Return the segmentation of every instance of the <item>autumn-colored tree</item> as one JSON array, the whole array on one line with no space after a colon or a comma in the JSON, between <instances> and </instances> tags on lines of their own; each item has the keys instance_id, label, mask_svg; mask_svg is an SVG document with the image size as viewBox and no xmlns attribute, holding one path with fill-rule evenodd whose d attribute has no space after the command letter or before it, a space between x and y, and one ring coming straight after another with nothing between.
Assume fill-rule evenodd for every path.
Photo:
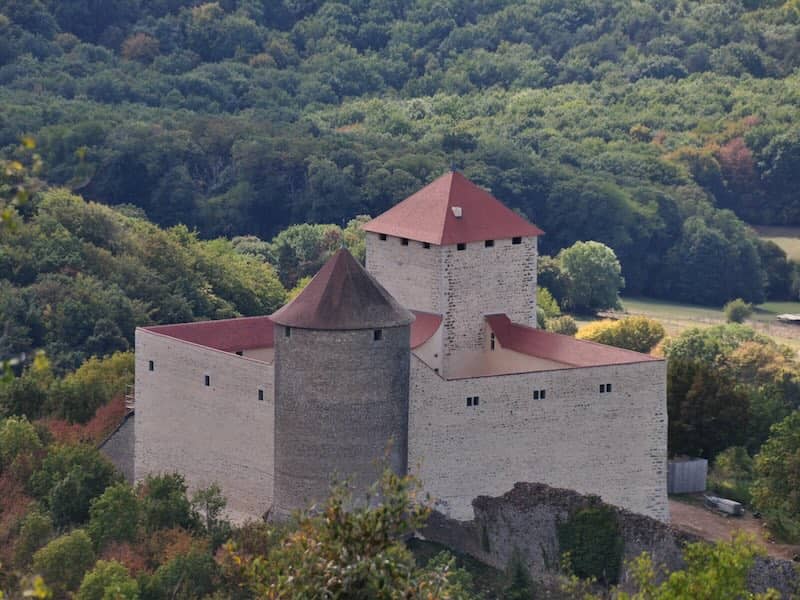
<instances>
[{"instance_id":1,"label":"autumn-colored tree","mask_svg":"<svg viewBox=\"0 0 800 600\"><path fill-rule=\"evenodd\" d=\"M159 43L157 39L145 33L139 32L129 37L123 42L121 50L122 56L128 60L134 60L147 63L152 61L159 53Z\"/></svg>"},{"instance_id":2,"label":"autumn-colored tree","mask_svg":"<svg viewBox=\"0 0 800 600\"><path fill-rule=\"evenodd\" d=\"M665 334L664 328L658 321L642 316L635 316L617 320L607 320L591 323L579 329L575 337L579 339L587 340L645 353L650 352L661 340Z\"/></svg>"}]
</instances>

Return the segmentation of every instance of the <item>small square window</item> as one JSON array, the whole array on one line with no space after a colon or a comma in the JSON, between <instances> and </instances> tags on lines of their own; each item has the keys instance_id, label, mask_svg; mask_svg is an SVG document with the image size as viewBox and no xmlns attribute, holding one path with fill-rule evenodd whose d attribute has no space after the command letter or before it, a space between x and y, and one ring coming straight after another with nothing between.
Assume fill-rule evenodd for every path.
<instances>
[{"instance_id":1,"label":"small square window","mask_svg":"<svg viewBox=\"0 0 800 600\"><path fill-rule=\"evenodd\" d=\"M148 363L148 370L150 371L154 371L154 362L153 360L149 360Z\"/></svg>"},{"instance_id":2,"label":"small square window","mask_svg":"<svg viewBox=\"0 0 800 600\"><path fill-rule=\"evenodd\" d=\"M458 243L457 245L457 249L458 251L462 251L466 249L466 243Z\"/></svg>"},{"instance_id":3,"label":"small square window","mask_svg":"<svg viewBox=\"0 0 800 600\"><path fill-rule=\"evenodd\" d=\"M494 240L485 240L485 242L484 243L486 248L494 247Z\"/></svg>"},{"instance_id":4,"label":"small square window","mask_svg":"<svg viewBox=\"0 0 800 600\"><path fill-rule=\"evenodd\" d=\"M599 389L600 393L605 393L606 389L606 388L605 384L600 384Z\"/></svg>"},{"instance_id":5,"label":"small square window","mask_svg":"<svg viewBox=\"0 0 800 600\"><path fill-rule=\"evenodd\" d=\"M259 401L263 401L264 399L264 390L262 389L258 389L258 399Z\"/></svg>"},{"instance_id":6,"label":"small square window","mask_svg":"<svg viewBox=\"0 0 800 600\"><path fill-rule=\"evenodd\" d=\"M533 393L533 398L534 400L538 400L539 399L540 391L538 390L534 390Z\"/></svg>"},{"instance_id":7,"label":"small square window","mask_svg":"<svg viewBox=\"0 0 800 600\"><path fill-rule=\"evenodd\" d=\"M243 351L241 350L237 351L234 353L238 356L243 356Z\"/></svg>"},{"instance_id":8,"label":"small square window","mask_svg":"<svg viewBox=\"0 0 800 600\"><path fill-rule=\"evenodd\" d=\"M374 341L378 341L382 340L382 331L381 329L377 329L373 331L373 339Z\"/></svg>"},{"instance_id":9,"label":"small square window","mask_svg":"<svg viewBox=\"0 0 800 600\"><path fill-rule=\"evenodd\" d=\"M430 249L431 245L431 244L427 242L423 242L422 245L424 249Z\"/></svg>"},{"instance_id":10,"label":"small square window","mask_svg":"<svg viewBox=\"0 0 800 600\"><path fill-rule=\"evenodd\" d=\"M204 385L206 386L210 386L210 377L209 375L205 375L204 378Z\"/></svg>"},{"instance_id":11,"label":"small square window","mask_svg":"<svg viewBox=\"0 0 800 600\"><path fill-rule=\"evenodd\" d=\"M541 391L540 389L540 399L544 400L546 397L546 390L542 389Z\"/></svg>"},{"instance_id":12,"label":"small square window","mask_svg":"<svg viewBox=\"0 0 800 600\"><path fill-rule=\"evenodd\" d=\"M401 245L406 246L408 246L409 242L410 241L406 238L402 238L401 241Z\"/></svg>"},{"instance_id":13,"label":"small square window","mask_svg":"<svg viewBox=\"0 0 800 600\"><path fill-rule=\"evenodd\" d=\"M479 404L479 398L480 397L476 396L474 397L473 398L473 406L478 406Z\"/></svg>"},{"instance_id":14,"label":"small square window","mask_svg":"<svg viewBox=\"0 0 800 600\"><path fill-rule=\"evenodd\" d=\"M285 332L285 337L287 338L291 337L291 327L286 326L284 330Z\"/></svg>"},{"instance_id":15,"label":"small square window","mask_svg":"<svg viewBox=\"0 0 800 600\"><path fill-rule=\"evenodd\" d=\"M512 240L512 244L514 245L518 245L522 243L522 238L520 237L513 237Z\"/></svg>"},{"instance_id":16,"label":"small square window","mask_svg":"<svg viewBox=\"0 0 800 600\"><path fill-rule=\"evenodd\" d=\"M612 391L612 386L609 382L609 384L606 384L606 392L609 393Z\"/></svg>"},{"instance_id":17,"label":"small square window","mask_svg":"<svg viewBox=\"0 0 800 600\"><path fill-rule=\"evenodd\" d=\"M471 407L472 405L472 397L467 397L466 399L466 403L467 407Z\"/></svg>"},{"instance_id":18,"label":"small square window","mask_svg":"<svg viewBox=\"0 0 800 600\"><path fill-rule=\"evenodd\" d=\"M379 234L379 239L382 241L386 241L387 239L387 235L385 234Z\"/></svg>"}]
</instances>

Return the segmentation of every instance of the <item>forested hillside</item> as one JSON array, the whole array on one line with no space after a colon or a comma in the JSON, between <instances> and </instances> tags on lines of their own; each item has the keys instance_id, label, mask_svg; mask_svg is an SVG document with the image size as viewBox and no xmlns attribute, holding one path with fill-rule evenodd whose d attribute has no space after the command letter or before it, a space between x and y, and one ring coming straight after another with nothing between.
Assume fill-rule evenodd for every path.
<instances>
[{"instance_id":1,"label":"forested hillside","mask_svg":"<svg viewBox=\"0 0 800 600\"><path fill-rule=\"evenodd\" d=\"M727 208L749 223L800 224L800 203L796 192L800 167L800 7L796 1L604 0L354 0L349 2L229 0L206 4L189 0L67 0L0 0L0 146L11 156L23 133L37 138L48 182L66 185L90 200L140 206L156 224L196 227L201 238L248 233L267 239L293 222L342 223L358 214L376 214L454 165L545 229L541 250L550 254L579 239L596 239L613 247L622 262L628 292L715 304L737 296L753 301L790 295L789 270L778 249L760 243Z\"/></svg>"},{"instance_id":2,"label":"forested hillside","mask_svg":"<svg viewBox=\"0 0 800 600\"><path fill-rule=\"evenodd\" d=\"M0 332L0 358L6 359L43 348L58 372L76 368L90 356L103 356L133 347L135 326L271 313L285 302L285 291L272 267L261 259L235 251L233 244L223 239L202 242L182 225L165 231L144 220L128 216L100 204L87 203L63 190L50 190L25 206L26 219L0 230L0 306L3 328Z\"/></svg>"}]
</instances>

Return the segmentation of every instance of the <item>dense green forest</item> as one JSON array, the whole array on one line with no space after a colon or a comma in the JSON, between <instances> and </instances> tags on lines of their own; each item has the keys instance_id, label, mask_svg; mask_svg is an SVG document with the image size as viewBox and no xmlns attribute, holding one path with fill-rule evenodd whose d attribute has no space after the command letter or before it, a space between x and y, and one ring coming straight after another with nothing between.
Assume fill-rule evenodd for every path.
<instances>
[{"instance_id":1,"label":"dense green forest","mask_svg":"<svg viewBox=\"0 0 800 600\"><path fill-rule=\"evenodd\" d=\"M470 1L354 0L349 2L228 0L206 4L189 0L110 0L100 5L88 0L1 0L0 5L0 148L12 157L22 134L38 139L46 180L107 204L134 204L158 225L184 224L204 238L251 234L267 240L293 222L343 223L359 214L377 214L453 165L543 227L542 252L552 254L580 239L594 239L610 245L621 259L628 292L718 305L737 296L753 301L792 296L790 269L778 248L759 242L742 223L800 224L800 204L796 192L800 170L800 9L795 1L739 0L718 3L695 0L514 0Z\"/></svg>"}]
</instances>

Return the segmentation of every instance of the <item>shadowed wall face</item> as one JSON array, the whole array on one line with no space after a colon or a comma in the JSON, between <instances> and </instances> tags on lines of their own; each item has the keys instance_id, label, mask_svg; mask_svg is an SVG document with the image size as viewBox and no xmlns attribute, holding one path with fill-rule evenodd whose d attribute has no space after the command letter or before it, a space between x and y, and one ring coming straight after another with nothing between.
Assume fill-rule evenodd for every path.
<instances>
[{"instance_id":1,"label":"shadowed wall face","mask_svg":"<svg viewBox=\"0 0 800 600\"><path fill-rule=\"evenodd\" d=\"M287 338L285 327L276 325L275 375L276 379L275 444L275 488L273 515L279 519L288 517L293 510L307 507L327 498L333 478L349 478L355 488L355 500L363 498L365 491L378 477L383 467L381 461L386 457L389 467L402 475L407 471L408 439L409 341L411 328L404 326L372 330L315 330L292 328Z\"/></svg>"}]
</instances>

